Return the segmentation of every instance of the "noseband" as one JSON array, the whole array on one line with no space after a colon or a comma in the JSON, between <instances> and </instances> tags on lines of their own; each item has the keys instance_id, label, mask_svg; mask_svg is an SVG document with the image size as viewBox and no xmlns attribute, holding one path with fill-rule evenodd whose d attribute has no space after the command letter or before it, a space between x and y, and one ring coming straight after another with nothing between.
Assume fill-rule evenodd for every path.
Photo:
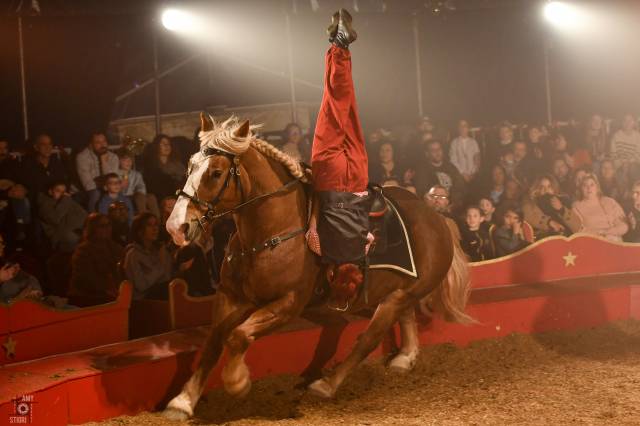
<instances>
[{"instance_id":1,"label":"noseband","mask_svg":"<svg viewBox=\"0 0 640 426\"><path fill-rule=\"evenodd\" d=\"M297 179L290 181L274 191L260 195L246 201L240 177L240 160L238 155L232 154L215 148L207 147L201 151L205 160L213 156L223 156L227 158L231 161L231 165L221 188L213 199L210 201L203 200L197 197L196 192L192 195L186 193L182 188L175 192L177 197L183 196L192 202L207 209L205 213L201 218L197 219L198 224L203 230L206 224L211 223L215 220L235 212L244 207L257 201L274 195L287 190L300 181ZM229 185L232 178L233 178L241 196L241 203L235 207L220 213L215 213L215 208L221 199Z\"/></svg>"}]
</instances>

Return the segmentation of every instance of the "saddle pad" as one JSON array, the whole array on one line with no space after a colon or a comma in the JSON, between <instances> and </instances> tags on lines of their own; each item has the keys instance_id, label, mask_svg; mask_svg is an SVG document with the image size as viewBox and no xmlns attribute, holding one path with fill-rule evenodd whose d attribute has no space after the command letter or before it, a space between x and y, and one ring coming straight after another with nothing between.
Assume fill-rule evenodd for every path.
<instances>
[{"instance_id":1,"label":"saddle pad","mask_svg":"<svg viewBox=\"0 0 640 426\"><path fill-rule=\"evenodd\" d=\"M369 269L388 269L400 272L417 279L417 275L413 253L405 223L392 200L383 195L388 206L391 210L392 214L388 224L388 241L387 249L381 253L376 253L375 248L369 256Z\"/></svg>"}]
</instances>

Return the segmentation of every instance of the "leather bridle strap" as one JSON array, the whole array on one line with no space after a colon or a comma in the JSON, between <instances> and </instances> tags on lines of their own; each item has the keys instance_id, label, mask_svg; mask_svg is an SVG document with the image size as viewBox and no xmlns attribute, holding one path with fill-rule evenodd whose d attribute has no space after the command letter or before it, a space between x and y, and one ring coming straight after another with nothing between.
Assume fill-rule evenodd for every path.
<instances>
[{"instance_id":1,"label":"leather bridle strap","mask_svg":"<svg viewBox=\"0 0 640 426\"><path fill-rule=\"evenodd\" d=\"M306 228L301 228L296 230L279 236L273 237L264 242L253 247L248 250L244 250L236 254L242 256L251 254L255 254L269 248L269 249L273 249L279 245L283 242L291 239L306 232ZM231 261L235 254L231 252L227 257L227 261Z\"/></svg>"}]
</instances>

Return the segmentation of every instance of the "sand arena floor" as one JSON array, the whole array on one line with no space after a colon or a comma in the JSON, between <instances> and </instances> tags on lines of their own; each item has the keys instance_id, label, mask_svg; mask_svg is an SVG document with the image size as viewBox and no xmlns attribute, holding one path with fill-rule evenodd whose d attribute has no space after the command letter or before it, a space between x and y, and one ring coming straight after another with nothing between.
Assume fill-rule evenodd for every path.
<instances>
[{"instance_id":1,"label":"sand arena floor","mask_svg":"<svg viewBox=\"0 0 640 426\"><path fill-rule=\"evenodd\" d=\"M513 335L503 339L477 342L465 348L443 345L423 349L417 366L410 375L400 376L387 372L381 360L367 361L347 379L334 401L320 400L294 388L299 379L293 376L280 376L256 381L246 400L234 400L218 389L206 395L197 406L195 418L182 424L269 425L412 425L593 424L640 425L640 321L627 321L578 332L557 332L538 335ZM143 413L137 416L115 418L98 424L103 425L172 425L181 424L167 421L157 413Z\"/></svg>"}]
</instances>

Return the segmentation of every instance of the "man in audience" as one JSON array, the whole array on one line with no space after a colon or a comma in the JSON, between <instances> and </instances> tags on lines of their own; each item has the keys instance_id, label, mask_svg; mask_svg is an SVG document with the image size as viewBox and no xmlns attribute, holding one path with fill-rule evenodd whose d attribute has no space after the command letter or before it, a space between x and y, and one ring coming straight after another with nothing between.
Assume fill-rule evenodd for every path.
<instances>
[{"instance_id":1,"label":"man in audience","mask_svg":"<svg viewBox=\"0 0 640 426\"><path fill-rule=\"evenodd\" d=\"M477 142L470 135L469 123L465 120L460 120L458 124L458 136L452 141L449 153L451 162L458 170L467 184L472 181L480 169L480 150Z\"/></svg>"},{"instance_id":2,"label":"man in audience","mask_svg":"<svg viewBox=\"0 0 640 426\"><path fill-rule=\"evenodd\" d=\"M499 128L498 141L486 147L485 159L483 167L489 166L490 167L500 162L501 153L510 148L514 140L513 135L512 125L505 121Z\"/></svg>"},{"instance_id":3,"label":"man in audience","mask_svg":"<svg viewBox=\"0 0 640 426\"><path fill-rule=\"evenodd\" d=\"M25 158L21 164L21 182L27 187L30 200L35 203L39 195L46 193L54 182L64 183L65 185L69 183L69 175L63 162L58 156L53 154L54 146L51 137L43 132L36 137L33 145L34 155L30 155Z\"/></svg>"},{"instance_id":4,"label":"man in audience","mask_svg":"<svg viewBox=\"0 0 640 426\"><path fill-rule=\"evenodd\" d=\"M119 166L118 156L108 150L108 143L105 134L101 132L94 132L87 147L77 155L76 160L77 172L82 188L87 194L87 206L89 211L94 211L100 198L100 192L97 186L96 179L109 173L117 173Z\"/></svg>"},{"instance_id":5,"label":"man in audience","mask_svg":"<svg viewBox=\"0 0 640 426\"><path fill-rule=\"evenodd\" d=\"M424 198L427 204L435 210L440 213L448 217L451 217L449 195L449 193L447 189L441 185L437 184L430 188L428 192L425 194Z\"/></svg>"},{"instance_id":6,"label":"man in audience","mask_svg":"<svg viewBox=\"0 0 640 426\"><path fill-rule=\"evenodd\" d=\"M423 161L416 168L416 172L414 180L418 196L423 197L429 188L437 184L443 186L451 195L451 200L452 204L458 205L461 201L464 195L465 185L465 181L454 165L445 159L442 143L433 139L426 146L426 155Z\"/></svg>"},{"instance_id":7,"label":"man in audience","mask_svg":"<svg viewBox=\"0 0 640 426\"><path fill-rule=\"evenodd\" d=\"M112 203L119 202L123 203L128 208L128 223L131 224L133 217L133 206L130 200L122 192L122 182L120 176L116 173L109 173L104 177L105 181L104 192L98 203L96 210L107 216L109 208Z\"/></svg>"},{"instance_id":8,"label":"man in audience","mask_svg":"<svg viewBox=\"0 0 640 426\"><path fill-rule=\"evenodd\" d=\"M38 216L45 234L49 240L53 249L65 252L71 252L75 247L79 241L84 222L87 215L86 211L67 194L67 188L64 181L54 181L49 187L47 193L40 193L38 196Z\"/></svg>"},{"instance_id":9,"label":"man in audience","mask_svg":"<svg viewBox=\"0 0 640 426\"><path fill-rule=\"evenodd\" d=\"M126 204L120 201L115 201L108 206L108 216L111 221L112 227L112 239L124 248L129 243L129 209Z\"/></svg>"}]
</instances>

